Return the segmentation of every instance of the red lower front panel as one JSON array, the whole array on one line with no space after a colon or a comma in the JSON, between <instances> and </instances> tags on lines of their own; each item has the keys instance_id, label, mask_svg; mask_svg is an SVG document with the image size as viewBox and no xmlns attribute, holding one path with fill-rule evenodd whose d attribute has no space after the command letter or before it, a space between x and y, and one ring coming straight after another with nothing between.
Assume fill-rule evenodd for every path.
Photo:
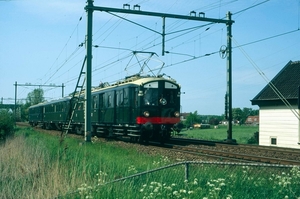
<instances>
[{"instance_id":1,"label":"red lower front panel","mask_svg":"<svg viewBox=\"0 0 300 199\"><path fill-rule=\"evenodd\" d=\"M152 123L153 124L175 124L180 122L180 118L163 117L137 117L136 120L137 124L144 124L148 122Z\"/></svg>"}]
</instances>

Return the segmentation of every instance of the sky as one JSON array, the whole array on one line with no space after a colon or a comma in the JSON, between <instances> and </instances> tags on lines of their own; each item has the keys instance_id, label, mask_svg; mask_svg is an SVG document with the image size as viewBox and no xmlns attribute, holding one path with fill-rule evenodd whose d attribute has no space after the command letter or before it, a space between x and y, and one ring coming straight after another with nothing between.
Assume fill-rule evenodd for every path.
<instances>
[{"instance_id":1,"label":"sky","mask_svg":"<svg viewBox=\"0 0 300 199\"><path fill-rule=\"evenodd\" d=\"M93 11L93 36L92 85L97 86L102 82L112 83L140 71L139 63L143 63L151 54L155 53L148 63L148 67L152 69L153 74L157 75L158 70L164 64L160 74L165 74L176 80L181 86L181 112L197 112L202 115L219 115L224 114L225 95L227 86L226 59L221 58L219 52L220 48L227 45L227 29L225 24L220 23L214 24L206 22L167 18L165 22L165 56L162 55L162 19L157 17ZM39 87L30 85L43 85L45 99L49 101L62 97L62 87L64 83L64 96L74 91L86 52L84 43L87 30L86 0L0 0L0 96L5 104L13 104L15 97L15 85L17 81L17 100L21 101L26 98L28 93ZM295 61L300 60L300 0L213 0L209 1L187 0L162 1L158 0L113 0L94 0L94 6L117 8L123 8L123 4L129 4L132 10L135 4L140 6L140 11L145 11L185 15L189 16L191 11L204 12L206 18L225 19L228 12L232 13L232 68L232 108L260 108L251 105L251 101L265 86L290 60ZM134 54L133 51L152 52ZM148 72L146 67L143 74Z\"/></svg>"}]
</instances>

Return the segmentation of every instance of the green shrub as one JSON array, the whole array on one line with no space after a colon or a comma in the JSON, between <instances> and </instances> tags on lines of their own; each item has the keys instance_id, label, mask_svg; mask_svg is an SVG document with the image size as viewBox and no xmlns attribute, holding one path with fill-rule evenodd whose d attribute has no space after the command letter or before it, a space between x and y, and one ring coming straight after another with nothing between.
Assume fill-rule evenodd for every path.
<instances>
[{"instance_id":1,"label":"green shrub","mask_svg":"<svg viewBox=\"0 0 300 199\"><path fill-rule=\"evenodd\" d=\"M14 121L12 113L11 113L4 109L3 109L1 110L0 111L0 139L5 139L5 138L13 133L14 125Z\"/></svg>"},{"instance_id":2,"label":"green shrub","mask_svg":"<svg viewBox=\"0 0 300 199\"><path fill-rule=\"evenodd\" d=\"M252 137L248 139L247 143L250 144L258 144L259 142L259 132L255 132Z\"/></svg>"}]
</instances>

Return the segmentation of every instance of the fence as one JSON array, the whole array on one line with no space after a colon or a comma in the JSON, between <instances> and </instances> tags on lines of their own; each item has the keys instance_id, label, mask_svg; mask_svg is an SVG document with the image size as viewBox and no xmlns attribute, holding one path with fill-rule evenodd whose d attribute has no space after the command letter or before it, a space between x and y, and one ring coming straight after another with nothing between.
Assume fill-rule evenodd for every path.
<instances>
[{"instance_id":1,"label":"fence","mask_svg":"<svg viewBox=\"0 0 300 199\"><path fill-rule=\"evenodd\" d=\"M257 167L276 168L292 168L296 166L288 165L268 164L247 163L225 162L220 162L192 161L183 161L185 162L180 162L173 164L172 164L155 169L149 170L150 171L141 172L136 174L121 178L113 180L109 182L103 183L105 184L109 184L121 181L128 179L137 177L156 172L170 168L179 166L183 165L185 169L184 170L184 180L187 181L189 180L189 174L190 166L191 164L206 165L219 165L226 166L224 165L230 166Z\"/></svg>"},{"instance_id":2,"label":"fence","mask_svg":"<svg viewBox=\"0 0 300 199\"><path fill-rule=\"evenodd\" d=\"M67 198L74 194L78 194L84 198L94 197L95 198L189 198L255 198L296 198L300 196L300 168L293 166L266 164L244 163L213 162L193 161L186 161L160 167L155 169L137 173L124 177L107 181L108 174L103 173L99 173L97 185L91 186L84 184L76 191L68 194L63 198ZM137 170L132 169L135 173Z\"/></svg>"}]
</instances>

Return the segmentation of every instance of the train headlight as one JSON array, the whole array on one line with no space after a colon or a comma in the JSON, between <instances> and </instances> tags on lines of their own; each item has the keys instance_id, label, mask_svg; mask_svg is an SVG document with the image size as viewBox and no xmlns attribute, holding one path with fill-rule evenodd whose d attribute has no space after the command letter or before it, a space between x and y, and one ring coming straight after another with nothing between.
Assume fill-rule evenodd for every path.
<instances>
[{"instance_id":1,"label":"train headlight","mask_svg":"<svg viewBox=\"0 0 300 199\"><path fill-rule=\"evenodd\" d=\"M175 117L179 117L180 115L181 114L177 111L174 112Z\"/></svg>"},{"instance_id":2,"label":"train headlight","mask_svg":"<svg viewBox=\"0 0 300 199\"><path fill-rule=\"evenodd\" d=\"M143 111L145 112L143 113L145 117L149 117L150 115L151 114L147 111Z\"/></svg>"},{"instance_id":3,"label":"train headlight","mask_svg":"<svg viewBox=\"0 0 300 199\"><path fill-rule=\"evenodd\" d=\"M162 98L159 100L162 105L166 105L167 104L167 100L164 98Z\"/></svg>"}]
</instances>

